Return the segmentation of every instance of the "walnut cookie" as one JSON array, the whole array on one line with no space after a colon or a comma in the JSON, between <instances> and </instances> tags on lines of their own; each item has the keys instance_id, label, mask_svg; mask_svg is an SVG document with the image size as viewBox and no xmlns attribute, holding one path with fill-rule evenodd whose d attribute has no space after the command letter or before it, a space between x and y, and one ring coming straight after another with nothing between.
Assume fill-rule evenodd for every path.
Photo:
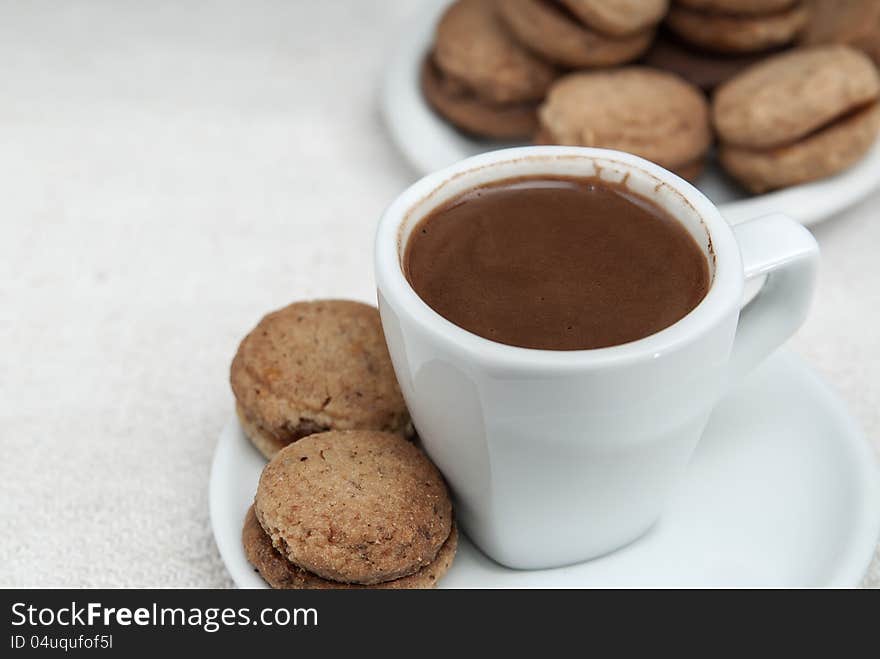
<instances>
[{"instance_id":1,"label":"walnut cookie","mask_svg":"<svg viewBox=\"0 0 880 659\"><path fill-rule=\"evenodd\" d=\"M236 401L236 409L246 435L268 459L283 447L313 433L334 429L368 429L410 434L412 429L408 412L397 382L386 346L377 310L370 305L344 300L325 300L295 303L265 316L241 343L231 365L230 382Z\"/></svg>"},{"instance_id":2,"label":"walnut cookie","mask_svg":"<svg viewBox=\"0 0 880 659\"><path fill-rule=\"evenodd\" d=\"M415 445L395 434L370 431L333 431L312 435L283 449L264 467L253 504L256 517L275 548L292 564L323 579L337 582L373 585L409 576L434 563L453 529L452 505L446 485L439 471Z\"/></svg>"},{"instance_id":3,"label":"walnut cookie","mask_svg":"<svg viewBox=\"0 0 880 659\"><path fill-rule=\"evenodd\" d=\"M516 42L502 24L497 14L498 0L457 0L445 12L437 26L433 54L434 63L444 75L460 83L484 102L499 105L541 100L556 74L554 68L542 60L534 56Z\"/></svg>"},{"instance_id":4,"label":"walnut cookie","mask_svg":"<svg viewBox=\"0 0 880 659\"><path fill-rule=\"evenodd\" d=\"M246 516L242 534L242 541L247 559L257 570L270 587L277 589L427 589L434 588L451 566L457 549L458 535L455 525L433 561L412 574L391 581L381 582L369 586L358 584L338 582L324 579L293 564L272 546L272 541L260 525L252 505Z\"/></svg>"},{"instance_id":5,"label":"walnut cookie","mask_svg":"<svg viewBox=\"0 0 880 659\"><path fill-rule=\"evenodd\" d=\"M765 14L735 14L695 10L682 5L673 5L666 19L666 24L671 31L688 43L710 51L724 53L752 53L778 48L795 40L807 24L810 14L808 4L797 3L788 8Z\"/></svg>"},{"instance_id":6,"label":"walnut cookie","mask_svg":"<svg viewBox=\"0 0 880 659\"><path fill-rule=\"evenodd\" d=\"M861 52L846 46L823 46L791 51L765 60L737 76L718 89L713 100L712 116L721 144L719 155L722 165L749 190L756 193L826 177L842 170L859 160L876 140L880 110L880 76L869 58Z\"/></svg>"},{"instance_id":7,"label":"walnut cookie","mask_svg":"<svg viewBox=\"0 0 880 659\"><path fill-rule=\"evenodd\" d=\"M694 178L698 174L712 140L707 102L699 89L673 74L642 67L630 67L610 71L573 73L559 80L551 90L539 111L540 130L536 141L567 145L602 147L630 152L657 163L688 178Z\"/></svg>"},{"instance_id":8,"label":"walnut cookie","mask_svg":"<svg viewBox=\"0 0 880 659\"><path fill-rule=\"evenodd\" d=\"M666 14L669 4L668 0L559 0L570 12L576 16L586 25L599 32L612 36L621 36L630 35L656 26Z\"/></svg>"},{"instance_id":9,"label":"walnut cookie","mask_svg":"<svg viewBox=\"0 0 880 659\"><path fill-rule=\"evenodd\" d=\"M632 34L621 36L609 36L596 31L585 25L562 5L536 0L505 0L498 5L499 15L516 38L536 54L562 66L571 68L613 66L634 60L650 46L654 33L653 26Z\"/></svg>"},{"instance_id":10,"label":"walnut cookie","mask_svg":"<svg viewBox=\"0 0 880 659\"><path fill-rule=\"evenodd\" d=\"M423 95L428 104L442 117L464 132L479 137L486 137L496 139L523 139L533 134L537 127L537 104L533 102L497 105L482 101L466 88L444 76L431 57L427 57L423 62L420 77L420 82Z\"/></svg>"}]
</instances>

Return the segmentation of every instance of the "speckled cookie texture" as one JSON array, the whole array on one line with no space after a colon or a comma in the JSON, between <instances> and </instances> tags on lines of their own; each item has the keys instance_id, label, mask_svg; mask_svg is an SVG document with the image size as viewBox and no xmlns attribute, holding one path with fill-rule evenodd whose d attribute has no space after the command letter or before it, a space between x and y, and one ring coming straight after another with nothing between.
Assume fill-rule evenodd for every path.
<instances>
[{"instance_id":1,"label":"speckled cookie texture","mask_svg":"<svg viewBox=\"0 0 880 659\"><path fill-rule=\"evenodd\" d=\"M629 35L614 37L599 33L584 25L560 6L540 0L505 0L498 5L499 14L510 31L527 47L542 57L565 67L594 67L618 65L635 59L649 47L654 34L653 29L646 29Z\"/></svg>"},{"instance_id":2,"label":"speckled cookie texture","mask_svg":"<svg viewBox=\"0 0 880 659\"><path fill-rule=\"evenodd\" d=\"M480 137L486 137L496 139L523 139L533 134L537 126L537 103L525 103L502 105L496 105L484 102L467 89L446 77L428 56L423 63L420 75L420 82L423 95L428 104L442 117L464 132Z\"/></svg>"},{"instance_id":3,"label":"speckled cookie texture","mask_svg":"<svg viewBox=\"0 0 880 659\"><path fill-rule=\"evenodd\" d=\"M877 138L880 96L880 75L866 55L846 46L823 46L807 49L799 49L769 59L750 68L721 87L716 93L713 103L713 120L722 143L719 154L722 165L751 191L761 192L825 177L838 172L858 161Z\"/></svg>"},{"instance_id":4,"label":"speckled cookie texture","mask_svg":"<svg viewBox=\"0 0 880 659\"><path fill-rule=\"evenodd\" d=\"M434 50L434 61L445 75L462 83L482 100L498 105L540 100L556 75L553 67L530 53L516 42L502 24L497 14L498 0L457 0L446 11L437 25Z\"/></svg>"},{"instance_id":5,"label":"speckled cookie texture","mask_svg":"<svg viewBox=\"0 0 880 659\"><path fill-rule=\"evenodd\" d=\"M871 57L876 64L880 67L880 0L811 0L811 18L801 37L801 42L804 46L835 43L849 45L863 51Z\"/></svg>"},{"instance_id":6,"label":"speckled cookie texture","mask_svg":"<svg viewBox=\"0 0 880 659\"><path fill-rule=\"evenodd\" d=\"M809 7L803 3L798 3L787 9L767 14L739 14L713 13L695 10L675 4L667 14L666 25L681 38L692 44L711 51L726 53L745 53L762 51L780 47L793 41L805 27L809 18Z\"/></svg>"},{"instance_id":7,"label":"speckled cookie texture","mask_svg":"<svg viewBox=\"0 0 880 659\"><path fill-rule=\"evenodd\" d=\"M611 36L624 36L643 31L656 25L666 14L669 4L668 0L558 0L585 24L595 30Z\"/></svg>"},{"instance_id":8,"label":"speckled cookie texture","mask_svg":"<svg viewBox=\"0 0 880 659\"><path fill-rule=\"evenodd\" d=\"M673 170L681 168L692 170L694 164L702 160L711 143L708 106L704 96L699 89L673 74L641 67L629 67L610 71L574 73L562 78L554 85L539 112L541 131L539 137L556 144L612 148L633 153Z\"/></svg>"},{"instance_id":9,"label":"speckled cookie texture","mask_svg":"<svg viewBox=\"0 0 880 659\"><path fill-rule=\"evenodd\" d=\"M411 575L433 562L452 530L452 507L447 488L438 470L416 446L395 434L369 431L333 431L312 435L286 447L271 460L261 475L254 503L256 517L276 548L293 564L324 579L341 582L371 585Z\"/></svg>"},{"instance_id":10,"label":"speckled cookie texture","mask_svg":"<svg viewBox=\"0 0 880 659\"><path fill-rule=\"evenodd\" d=\"M880 94L880 78L875 67L864 54L844 46L827 46L790 51L758 63L721 87L716 93L713 104L713 120L719 135L726 143L756 148L770 147L788 143L827 124L834 119L866 104L875 102Z\"/></svg>"},{"instance_id":11,"label":"speckled cookie texture","mask_svg":"<svg viewBox=\"0 0 880 659\"><path fill-rule=\"evenodd\" d=\"M829 127L791 145L765 150L752 150L722 145L719 152L719 158L725 169L753 193L760 193L827 177L844 170L860 160L875 141L880 130L880 106L875 104L833 124Z\"/></svg>"},{"instance_id":12,"label":"speckled cookie texture","mask_svg":"<svg viewBox=\"0 0 880 659\"><path fill-rule=\"evenodd\" d=\"M440 579L446 574L453 561L457 547L458 533L454 523L448 537L432 562L410 575L396 579L371 585L345 583L324 579L293 564L274 548L271 540L260 525L252 505L246 516L242 533L242 541L247 559L255 567L262 577L272 588L279 589L429 589L435 587Z\"/></svg>"},{"instance_id":13,"label":"speckled cookie texture","mask_svg":"<svg viewBox=\"0 0 880 659\"><path fill-rule=\"evenodd\" d=\"M409 416L395 377L376 308L365 304L342 299L295 303L265 316L241 343L231 366L230 381L244 431L266 457L270 457L283 447L310 434L331 429L366 429L405 433L411 430Z\"/></svg>"}]
</instances>

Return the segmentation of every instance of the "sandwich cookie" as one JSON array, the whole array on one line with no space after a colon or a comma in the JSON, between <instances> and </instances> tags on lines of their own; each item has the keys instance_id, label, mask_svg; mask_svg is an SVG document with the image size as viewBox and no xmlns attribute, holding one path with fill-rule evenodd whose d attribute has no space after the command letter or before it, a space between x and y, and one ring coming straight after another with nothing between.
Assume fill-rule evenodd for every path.
<instances>
[{"instance_id":1,"label":"sandwich cookie","mask_svg":"<svg viewBox=\"0 0 880 659\"><path fill-rule=\"evenodd\" d=\"M498 11L508 28L522 44L535 53L561 66L570 68L615 66L636 59L649 47L654 35L653 24L633 33L620 36L612 36L599 32L587 25L565 4L543 0L505 0L498 4Z\"/></svg>"},{"instance_id":2,"label":"sandwich cookie","mask_svg":"<svg viewBox=\"0 0 880 659\"><path fill-rule=\"evenodd\" d=\"M667 12L669 4L668 0L559 0L560 3L579 19L585 25L601 33L611 36L623 36L635 34L654 27L660 22Z\"/></svg>"},{"instance_id":3,"label":"sandwich cookie","mask_svg":"<svg viewBox=\"0 0 880 659\"><path fill-rule=\"evenodd\" d=\"M507 139L513 140L526 138L534 134L537 127L537 103L533 102L499 105L488 103L479 99L468 89L445 76L430 56L423 61L420 77L420 82L423 95L428 104L442 117L464 132L476 136L502 140Z\"/></svg>"},{"instance_id":4,"label":"sandwich cookie","mask_svg":"<svg viewBox=\"0 0 880 659\"><path fill-rule=\"evenodd\" d=\"M453 532L452 505L446 485L438 470L414 444L395 434L370 431L334 431L312 435L284 448L263 468L254 502L254 515L276 551L292 565L286 573L300 575L299 569L310 574L292 579L296 583L306 583L313 576L331 582L372 586L408 577L428 568L436 576L449 561L449 554L440 554ZM257 567L271 571L273 581L286 572L253 541L253 525L246 525L244 539Z\"/></svg>"},{"instance_id":5,"label":"sandwich cookie","mask_svg":"<svg viewBox=\"0 0 880 659\"><path fill-rule=\"evenodd\" d=\"M295 565L289 561L272 545L272 541L260 525L251 505L246 516L242 536L243 545L247 559L255 568L271 588L278 589L429 589L435 587L438 581L445 575L452 563L457 548L458 534L455 524L433 561L410 575L396 579L367 586L359 584L345 583L324 579Z\"/></svg>"},{"instance_id":6,"label":"sandwich cookie","mask_svg":"<svg viewBox=\"0 0 880 659\"><path fill-rule=\"evenodd\" d=\"M757 193L829 176L850 166L860 159L875 141L880 123L880 76L869 58L861 52L846 46L825 46L796 50L770 58L748 69L718 89L713 100L712 118L721 142L719 154L722 165L749 190Z\"/></svg>"},{"instance_id":7,"label":"sandwich cookie","mask_svg":"<svg viewBox=\"0 0 880 659\"><path fill-rule=\"evenodd\" d=\"M667 15L666 24L671 31L688 43L714 52L729 53L755 53L781 47L793 41L805 27L809 18L809 10L805 3L797 3L779 10L767 13L729 13L711 10L693 9L683 4L674 4ZM750 8L752 4L743 5Z\"/></svg>"},{"instance_id":8,"label":"sandwich cookie","mask_svg":"<svg viewBox=\"0 0 880 659\"><path fill-rule=\"evenodd\" d=\"M313 433L334 429L368 429L408 434L412 432L409 415L395 377L376 308L365 304L341 299L295 303L265 316L241 343L231 365L230 382L236 401L236 408L244 433L268 459L285 446Z\"/></svg>"},{"instance_id":9,"label":"sandwich cookie","mask_svg":"<svg viewBox=\"0 0 880 659\"><path fill-rule=\"evenodd\" d=\"M699 89L674 74L642 67L631 67L612 71L574 73L560 79L551 89L545 102L539 110L540 127L536 141L543 143L610 148L632 153L648 159L689 179L695 178L699 173L712 140L707 101Z\"/></svg>"},{"instance_id":10,"label":"sandwich cookie","mask_svg":"<svg viewBox=\"0 0 880 659\"><path fill-rule=\"evenodd\" d=\"M459 83L480 100L495 105L513 104L540 100L557 74L552 66L531 54L514 40L501 22L497 14L499 0L457 0L446 11L437 25L433 55L433 61L445 77Z\"/></svg>"},{"instance_id":11,"label":"sandwich cookie","mask_svg":"<svg viewBox=\"0 0 880 659\"><path fill-rule=\"evenodd\" d=\"M426 57L420 72L421 91L428 105L440 116L464 132L474 136L493 139L522 139L533 133L537 122L536 106L557 74L553 66L536 57L516 42L499 19L497 9L500 0L458 0L447 9L437 26L433 52Z\"/></svg>"}]
</instances>

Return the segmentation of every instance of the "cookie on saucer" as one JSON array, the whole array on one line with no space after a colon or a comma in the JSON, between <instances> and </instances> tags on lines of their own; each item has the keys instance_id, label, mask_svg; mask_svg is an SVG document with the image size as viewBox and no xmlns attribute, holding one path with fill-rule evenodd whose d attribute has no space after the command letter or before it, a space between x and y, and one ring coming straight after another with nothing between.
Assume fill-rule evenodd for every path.
<instances>
[{"instance_id":1,"label":"cookie on saucer","mask_svg":"<svg viewBox=\"0 0 880 659\"><path fill-rule=\"evenodd\" d=\"M344 300L320 300L295 303L265 316L241 343L231 365L230 382L236 401L236 408L244 433L266 457L270 458L287 445L313 433L334 429L358 429L381 430L405 434L411 432L409 415L397 383L385 342L377 310L370 305Z\"/></svg>"},{"instance_id":2,"label":"cookie on saucer","mask_svg":"<svg viewBox=\"0 0 880 659\"><path fill-rule=\"evenodd\" d=\"M712 109L713 122L721 142L719 154L722 165L750 191L761 192L825 177L845 169L860 159L875 141L880 127L880 76L869 58L861 52L846 46L824 46L795 50L770 58L750 68L725 84L715 94Z\"/></svg>"},{"instance_id":3,"label":"cookie on saucer","mask_svg":"<svg viewBox=\"0 0 880 659\"><path fill-rule=\"evenodd\" d=\"M719 156L723 167L747 189L754 193L761 193L827 177L840 172L859 161L875 141L880 130L880 108L876 104L850 117L842 119L813 136L790 145L766 150L754 150L730 146L722 148Z\"/></svg>"},{"instance_id":4,"label":"cookie on saucer","mask_svg":"<svg viewBox=\"0 0 880 659\"><path fill-rule=\"evenodd\" d=\"M458 533L454 524L447 540L441 547L433 561L412 574L396 579L367 586L359 584L345 583L324 579L293 564L272 546L272 541L260 525L251 505L246 516L242 536L243 545L247 559L255 568L271 588L278 589L429 589L435 587L438 581L445 575L452 563L457 549Z\"/></svg>"},{"instance_id":5,"label":"cookie on saucer","mask_svg":"<svg viewBox=\"0 0 880 659\"><path fill-rule=\"evenodd\" d=\"M420 77L421 90L425 99L435 112L462 131L475 136L503 140L513 140L526 138L533 134L537 127L537 104L532 102L498 105L483 101L465 87L445 76L429 55L423 62Z\"/></svg>"},{"instance_id":6,"label":"cookie on saucer","mask_svg":"<svg viewBox=\"0 0 880 659\"><path fill-rule=\"evenodd\" d=\"M409 577L409 583L432 586L450 564L456 541L451 502L443 477L425 455L412 443L395 434L370 431L334 431L311 435L283 449L263 468L254 502L254 517L279 556L269 553L252 523L247 521L243 535L247 553L256 567L266 574L267 581L292 587L329 586L323 582L390 587L387 583ZM281 556L289 565L278 563Z\"/></svg>"},{"instance_id":7,"label":"cookie on saucer","mask_svg":"<svg viewBox=\"0 0 880 659\"><path fill-rule=\"evenodd\" d=\"M494 105L514 104L538 100L542 98L556 74L552 66L531 54L514 40L502 24L497 14L498 0L457 0L445 12L437 25L432 59L444 76L460 84L477 98Z\"/></svg>"},{"instance_id":8,"label":"cookie on saucer","mask_svg":"<svg viewBox=\"0 0 880 659\"><path fill-rule=\"evenodd\" d=\"M755 3L747 2L742 4L740 9L731 9L738 4L730 0L728 9L716 10L721 3L705 4L703 9L694 9L684 3L674 3L666 18L666 26L681 39L693 45L713 52L730 53L755 53L781 47L795 40L809 21L809 8L805 3L799 2L785 8L761 13L752 13L745 10L758 8Z\"/></svg>"},{"instance_id":9,"label":"cookie on saucer","mask_svg":"<svg viewBox=\"0 0 880 659\"><path fill-rule=\"evenodd\" d=\"M514 36L530 50L542 57L564 67L576 68L613 66L634 60L649 48L654 33L653 25L636 32L619 36L612 36L599 32L585 24L564 4L539 0L505 0L497 4L499 15Z\"/></svg>"},{"instance_id":10,"label":"cookie on saucer","mask_svg":"<svg viewBox=\"0 0 880 659\"><path fill-rule=\"evenodd\" d=\"M707 101L699 89L673 74L643 67L629 67L610 71L580 72L567 75L554 84L539 111L540 130L535 141L543 143L611 148L636 154L690 179L698 175L712 140Z\"/></svg>"}]
</instances>

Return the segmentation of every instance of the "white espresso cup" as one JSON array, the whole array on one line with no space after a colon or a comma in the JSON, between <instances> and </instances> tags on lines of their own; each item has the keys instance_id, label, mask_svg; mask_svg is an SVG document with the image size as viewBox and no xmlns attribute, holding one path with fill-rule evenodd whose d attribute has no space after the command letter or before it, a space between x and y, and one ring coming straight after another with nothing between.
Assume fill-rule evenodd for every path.
<instances>
[{"instance_id":1,"label":"white espresso cup","mask_svg":"<svg viewBox=\"0 0 880 659\"><path fill-rule=\"evenodd\" d=\"M645 533L659 517L669 492L684 471L714 407L728 387L785 341L803 322L811 300L818 258L818 246L808 231L792 220L776 214L730 227L710 200L683 179L641 158L610 150L570 147L523 147L482 154L422 178L401 194L385 212L379 224L375 247L375 264L382 325L399 383L425 450L443 472L455 495L457 519L469 537L490 557L507 566L526 569L546 568L586 560L619 548ZM706 297L680 321L648 337L612 347L575 351L538 350L500 344L466 331L436 313L412 290L401 265L412 227L440 204L474 187L511 178L537 175L593 177L620 184L650 199L680 221L702 249L712 278ZM743 308L744 281L766 275L766 282L753 300Z\"/></svg>"}]
</instances>

